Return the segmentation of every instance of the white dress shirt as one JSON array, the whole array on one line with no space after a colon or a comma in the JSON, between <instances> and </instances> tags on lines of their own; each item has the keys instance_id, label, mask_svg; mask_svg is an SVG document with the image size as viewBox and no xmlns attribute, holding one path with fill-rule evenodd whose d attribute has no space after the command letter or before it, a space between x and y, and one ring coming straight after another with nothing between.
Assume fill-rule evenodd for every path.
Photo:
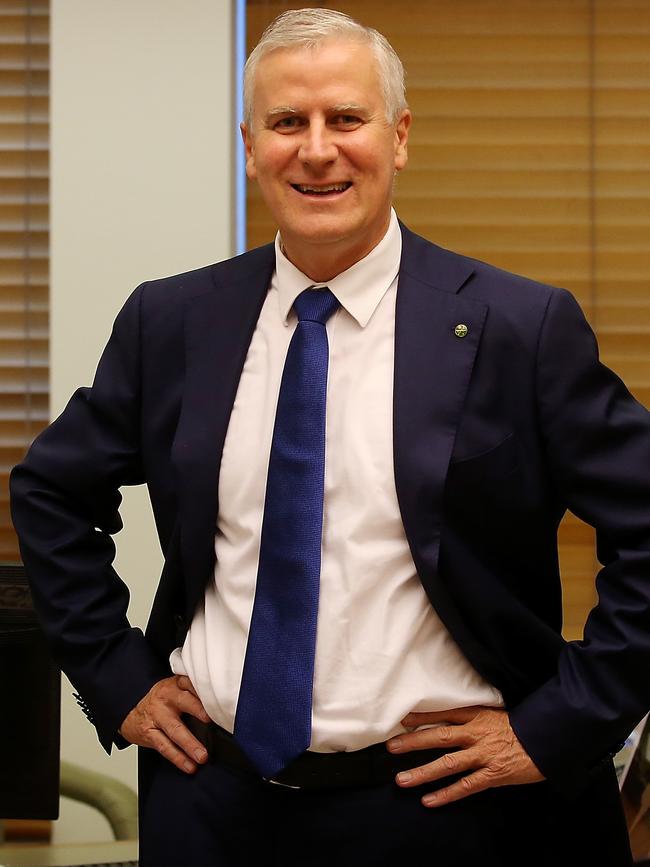
<instances>
[{"instance_id":1,"label":"white dress shirt","mask_svg":"<svg viewBox=\"0 0 650 867\"><path fill-rule=\"evenodd\" d=\"M342 305L326 323L330 350L327 392L323 535L314 683L311 751L323 752L357 750L404 731L399 721L410 711L431 711L478 704L502 706L502 695L476 672L436 615L417 575L401 520L394 480L392 423L395 307L402 236L393 210L387 235L366 257L327 283ZM220 469L215 573L196 612L185 641L171 656L172 671L190 678L209 716L232 733L254 599L267 471L277 400L285 357L297 320L291 306L298 295L313 283L284 256L278 236L276 240L276 267L247 355L229 423Z\"/></svg>"}]
</instances>

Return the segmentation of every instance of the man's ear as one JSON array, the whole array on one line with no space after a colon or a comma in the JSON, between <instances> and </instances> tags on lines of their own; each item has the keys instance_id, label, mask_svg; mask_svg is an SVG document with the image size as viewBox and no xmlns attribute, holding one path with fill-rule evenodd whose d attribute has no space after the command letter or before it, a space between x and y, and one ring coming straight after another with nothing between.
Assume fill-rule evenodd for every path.
<instances>
[{"instance_id":1,"label":"man's ear","mask_svg":"<svg viewBox=\"0 0 650 867\"><path fill-rule=\"evenodd\" d=\"M245 157L246 161L245 165L247 178L250 180L255 180L256 176L256 172L253 141L252 134L245 122L240 122L240 130L245 149Z\"/></svg>"},{"instance_id":2,"label":"man's ear","mask_svg":"<svg viewBox=\"0 0 650 867\"><path fill-rule=\"evenodd\" d=\"M409 109L404 109L395 127L395 158L394 163L395 171L400 171L405 168L408 160L407 143L412 117L411 113Z\"/></svg>"}]
</instances>

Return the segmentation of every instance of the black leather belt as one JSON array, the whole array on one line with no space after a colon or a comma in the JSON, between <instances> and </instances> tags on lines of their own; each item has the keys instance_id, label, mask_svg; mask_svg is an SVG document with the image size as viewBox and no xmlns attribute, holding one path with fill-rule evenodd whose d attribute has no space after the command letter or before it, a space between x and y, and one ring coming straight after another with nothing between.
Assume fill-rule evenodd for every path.
<instances>
[{"instance_id":1,"label":"black leather belt","mask_svg":"<svg viewBox=\"0 0 650 867\"><path fill-rule=\"evenodd\" d=\"M214 723L205 724L187 714L184 719L185 724L207 749L210 763L219 764L232 770L243 772L267 783L295 790L311 790L344 787L362 787L391 783L398 772L416 767L441 757L445 751L438 749L422 750L400 755L389 754L384 742L378 743L357 751L328 753L305 752L273 779L262 778L236 743L232 735ZM448 785L453 779L448 776L444 782Z\"/></svg>"}]
</instances>

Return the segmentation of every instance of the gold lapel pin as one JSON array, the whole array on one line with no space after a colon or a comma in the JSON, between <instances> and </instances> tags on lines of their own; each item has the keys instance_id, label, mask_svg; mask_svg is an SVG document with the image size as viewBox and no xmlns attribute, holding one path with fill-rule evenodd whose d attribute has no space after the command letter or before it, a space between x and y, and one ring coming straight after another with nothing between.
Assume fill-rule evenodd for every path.
<instances>
[{"instance_id":1,"label":"gold lapel pin","mask_svg":"<svg viewBox=\"0 0 650 867\"><path fill-rule=\"evenodd\" d=\"M458 338L463 338L467 336L469 330L466 324L461 323L455 326L454 332Z\"/></svg>"}]
</instances>

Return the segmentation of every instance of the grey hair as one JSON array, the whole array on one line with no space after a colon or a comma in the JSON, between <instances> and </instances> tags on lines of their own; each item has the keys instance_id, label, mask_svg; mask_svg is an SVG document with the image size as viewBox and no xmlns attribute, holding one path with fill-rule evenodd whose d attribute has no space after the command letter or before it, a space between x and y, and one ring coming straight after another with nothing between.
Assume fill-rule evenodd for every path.
<instances>
[{"instance_id":1,"label":"grey hair","mask_svg":"<svg viewBox=\"0 0 650 867\"><path fill-rule=\"evenodd\" d=\"M244 69L244 119L250 130L253 108L253 85L257 65L262 58L273 51L284 48L305 47L312 48L328 39L349 39L370 46L376 58L385 105L386 118L390 124L396 123L401 113L407 106L405 93L404 70L401 60L386 38L375 29L363 25L344 13L335 10L322 8L304 8L297 10L288 10L281 14L268 26L247 60Z\"/></svg>"}]
</instances>

